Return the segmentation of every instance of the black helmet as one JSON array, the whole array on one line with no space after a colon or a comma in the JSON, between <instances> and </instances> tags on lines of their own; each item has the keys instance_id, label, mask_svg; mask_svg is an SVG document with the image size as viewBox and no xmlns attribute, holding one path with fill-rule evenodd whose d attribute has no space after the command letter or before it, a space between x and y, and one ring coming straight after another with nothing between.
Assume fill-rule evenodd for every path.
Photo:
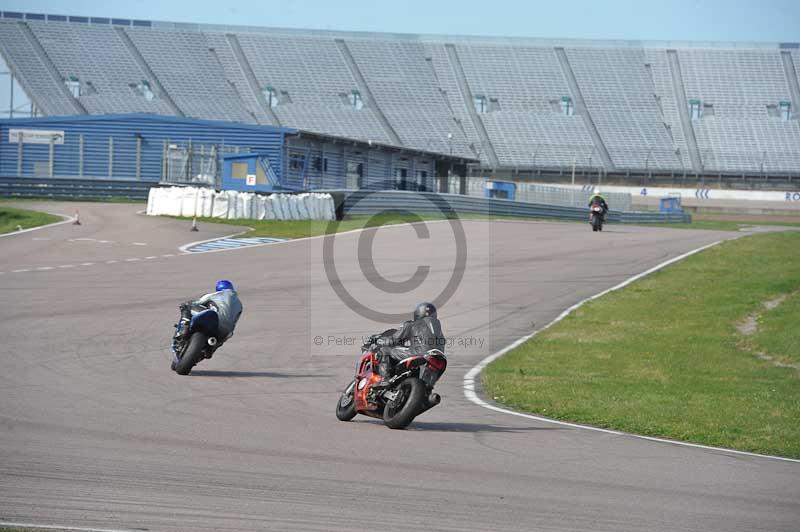
<instances>
[{"instance_id":1,"label":"black helmet","mask_svg":"<svg viewBox=\"0 0 800 532\"><path fill-rule=\"evenodd\" d=\"M415 321L422 318L428 316L436 318L437 313L436 307L431 303L427 302L423 302L418 305L415 309L413 316Z\"/></svg>"}]
</instances>

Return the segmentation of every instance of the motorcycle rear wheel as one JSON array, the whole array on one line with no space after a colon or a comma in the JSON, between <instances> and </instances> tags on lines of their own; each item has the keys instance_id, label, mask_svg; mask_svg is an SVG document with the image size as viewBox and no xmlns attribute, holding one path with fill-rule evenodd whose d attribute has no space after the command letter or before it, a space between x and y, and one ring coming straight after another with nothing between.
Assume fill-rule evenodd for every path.
<instances>
[{"instance_id":1,"label":"motorcycle rear wheel","mask_svg":"<svg viewBox=\"0 0 800 532\"><path fill-rule=\"evenodd\" d=\"M192 334L189 343L182 356L175 365L175 372L180 375L189 375L192 369L203 357L203 351L206 347L207 337L201 333L197 332Z\"/></svg>"},{"instance_id":2,"label":"motorcycle rear wheel","mask_svg":"<svg viewBox=\"0 0 800 532\"><path fill-rule=\"evenodd\" d=\"M357 413L355 407L354 395L356 382L355 380L350 383L342 394L337 402L336 413L337 418L341 421L349 421L353 419Z\"/></svg>"},{"instance_id":3,"label":"motorcycle rear wheel","mask_svg":"<svg viewBox=\"0 0 800 532\"><path fill-rule=\"evenodd\" d=\"M404 429L410 424L421 410L426 396L426 388L422 381L415 377L410 377L401 382L397 389L399 393L395 400L388 402L384 410L383 417L385 425L392 429Z\"/></svg>"}]
</instances>

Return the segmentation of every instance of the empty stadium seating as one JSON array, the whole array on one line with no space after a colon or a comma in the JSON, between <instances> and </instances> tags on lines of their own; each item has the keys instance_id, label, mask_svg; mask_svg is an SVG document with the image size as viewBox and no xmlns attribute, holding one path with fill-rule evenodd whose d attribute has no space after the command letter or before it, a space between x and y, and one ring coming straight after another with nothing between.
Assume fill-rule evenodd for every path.
<instances>
[{"instance_id":1,"label":"empty stadium seating","mask_svg":"<svg viewBox=\"0 0 800 532\"><path fill-rule=\"evenodd\" d=\"M562 168L576 165L586 169L630 171L780 173L800 173L800 104L789 64L800 68L800 49L791 45L661 45L642 43L555 42L514 39L369 34L208 26L151 22L141 24L79 21L0 16L0 52L43 115L54 115L144 112L295 127L325 134L480 158L484 165L505 168ZM790 104L789 120L780 110Z\"/></svg>"}]
</instances>

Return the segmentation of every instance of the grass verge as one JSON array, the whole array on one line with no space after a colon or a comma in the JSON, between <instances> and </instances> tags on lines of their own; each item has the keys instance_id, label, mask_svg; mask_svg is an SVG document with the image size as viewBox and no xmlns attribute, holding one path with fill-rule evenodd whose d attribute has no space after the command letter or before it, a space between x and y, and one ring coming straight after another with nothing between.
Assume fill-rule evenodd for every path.
<instances>
[{"instance_id":1,"label":"grass verge","mask_svg":"<svg viewBox=\"0 0 800 532\"><path fill-rule=\"evenodd\" d=\"M41 212L4 206L0 206L0 234L14 232L20 228L25 229L36 227L56 222L61 221L61 217Z\"/></svg>"},{"instance_id":2,"label":"grass verge","mask_svg":"<svg viewBox=\"0 0 800 532\"><path fill-rule=\"evenodd\" d=\"M744 349L736 323L761 308L763 302L800 289L800 231L755 235L724 243L653 274L633 284L582 306L568 317L492 363L483 374L484 391L490 398L516 409L538 413L548 417L629 432L755 452L800 458L800 374L795 369L778 367ZM788 323L796 332L798 319L796 299L773 318L774 322L762 333L773 342L770 332ZM798 333L785 334L791 348Z\"/></svg>"},{"instance_id":3,"label":"grass verge","mask_svg":"<svg viewBox=\"0 0 800 532\"><path fill-rule=\"evenodd\" d=\"M375 215L360 215L349 217L339 221L303 220L269 220L198 218L198 223L208 223L252 227L252 231L247 232L246 237L256 237L260 236L293 239L323 235L327 233L336 233L365 228L425 221L434 221L450 219L471 220L475 219L488 220L547 221L554 222L550 220L531 218L463 214L453 217L448 217L438 214L426 214L420 215L404 212L391 213L387 212ZM175 217L185 221L191 218Z\"/></svg>"},{"instance_id":4,"label":"grass verge","mask_svg":"<svg viewBox=\"0 0 800 532\"><path fill-rule=\"evenodd\" d=\"M758 331L751 339L753 348L763 352L777 362L784 364L791 364L800 367L800 290L789 295L776 307L763 313L758 320Z\"/></svg>"},{"instance_id":5,"label":"grass verge","mask_svg":"<svg viewBox=\"0 0 800 532\"><path fill-rule=\"evenodd\" d=\"M795 217L789 216L777 216L763 215L759 216L739 215L728 215L706 214L701 213L699 214L692 214L692 222L687 224L653 224L654 226L687 229L697 229L731 231L738 231L744 228L760 225L764 225L768 226L773 225L777 226L800 227L800 216Z\"/></svg>"}]
</instances>

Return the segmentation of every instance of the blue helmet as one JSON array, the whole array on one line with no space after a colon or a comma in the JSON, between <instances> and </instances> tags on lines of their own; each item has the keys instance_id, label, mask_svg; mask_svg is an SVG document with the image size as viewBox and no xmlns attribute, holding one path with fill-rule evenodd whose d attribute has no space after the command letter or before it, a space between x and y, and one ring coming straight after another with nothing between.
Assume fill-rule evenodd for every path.
<instances>
[{"instance_id":1,"label":"blue helmet","mask_svg":"<svg viewBox=\"0 0 800 532\"><path fill-rule=\"evenodd\" d=\"M216 284L216 291L229 290L234 290L234 286L232 282L228 280L219 280Z\"/></svg>"}]
</instances>

